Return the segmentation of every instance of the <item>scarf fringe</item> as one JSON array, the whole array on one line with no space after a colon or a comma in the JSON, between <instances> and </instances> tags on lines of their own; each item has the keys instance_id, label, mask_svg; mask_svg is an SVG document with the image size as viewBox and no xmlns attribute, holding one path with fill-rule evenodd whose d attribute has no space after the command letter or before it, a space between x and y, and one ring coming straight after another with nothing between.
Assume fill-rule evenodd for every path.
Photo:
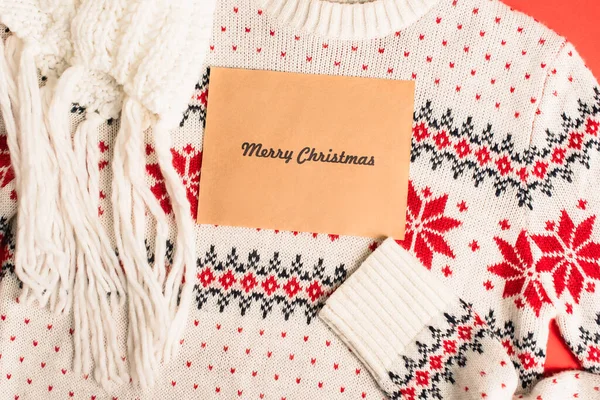
<instances>
[{"instance_id":1,"label":"scarf fringe","mask_svg":"<svg viewBox=\"0 0 600 400\"><path fill-rule=\"evenodd\" d=\"M129 301L128 353L132 378L143 388L152 387L159 372L162 350L167 334L167 329L170 324L168 304L165 300L163 292L163 283L160 278L167 273L163 272L168 232L168 222L165 214L158 201L145 182L144 141L144 110L141 104L134 99L126 98L123 105L120 127L114 147L113 164L113 185L112 192L113 214L117 246L127 278ZM155 269L150 265L146 248L146 222L145 218L146 206L156 221L156 242Z\"/></svg>"},{"instance_id":2,"label":"scarf fringe","mask_svg":"<svg viewBox=\"0 0 600 400\"><path fill-rule=\"evenodd\" d=\"M157 120L151 132L157 158L172 205L177 231L172 265L167 269L166 262L169 221L161 205L145 182L144 130L150 124L147 112L141 103L130 97L125 98L112 163L112 201L114 225L118 257L98 216L99 199L98 132L104 118L90 111L71 136L69 111L75 88L84 73L83 67L69 67L58 80L49 79L44 87L39 87L34 51L11 36L0 49L0 109L5 123L18 200L15 269L23 285L21 300L49 307L56 313L74 313L74 373L93 373L94 377L106 390L131 379L145 389L154 386L162 364L175 357L186 326L192 298L196 259L194 225L185 188L172 162L170 127L177 125L166 119ZM117 315L126 305L128 320L127 353L129 372L121 357L117 329ZM149 258L146 241L147 213L155 220L154 261Z\"/></svg>"},{"instance_id":3,"label":"scarf fringe","mask_svg":"<svg viewBox=\"0 0 600 400\"><path fill-rule=\"evenodd\" d=\"M57 313L69 313L71 309L73 296L73 280L71 274L72 267L67 266L73 252L73 237L68 225L68 221L62 212L58 197L60 181L60 175L57 154L53 151L48 129L47 118L56 85L56 79L50 79L45 86L40 89L42 104L42 131L44 135L44 148L51 166L50 172L51 176L44 176L40 179L48 180L46 184L42 186L43 190L40 195L48 204L43 205L38 203L40 209L39 214L46 218L46 222L42 221L46 230L42 237L50 237L56 249L53 253L47 256L47 264L56 270L58 278L54 289L49 294L50 309Z\"/></svg>"},{"instance_id":4,"label":"scarf fringe","mask_svg":"<svg viewBox=\"0 0 600 400\"><path fill-rule=\"evenodd\" d=\"M186 325L192 299L195 259L194 224L189 212L190 207L185 188L173 165L169 124L166 120L159 120L151 130L159 166L173 207L177 232L173 262L167 274L165 266L166 244L168 229L168 222L162 207L145 182L144 129L146 112L143 106L134 99L127 97L124 102L113 162L113 209L118 249L127 275L129 300L129 323L128 350L133 379L145 389L152 386L159 371L160 362L168 362L175 356ZM147 207L156 222L156 232L154 266L150 265L146 255L146 244L144 239L146 234L145 211Z\"/></svg>"},{"instance_id":5,"label":"scarf fringe","mask_svg":"<svg viewBox=\"0 0 600 400\"><path fill-rule=\"evenodd\" d=\"M168 302L172 320L166 342L163 356L166 363L176 356L179 344L185 329L189 312L189 307L192 301L193 287L196 258L195 253L195 241L194 222L190 214L190 206L185 187L173 165L173 160L171 150L171 142L170 127L175 126L177 122L171 122L166 119L160 119L153 128L153 137L155 144L155 151L161 171L163 175L167 191L171 200L177 228L177 234L173 264L165 285L165 297Z\"/></svg>"},{"instance_id":6,"label":"scarf fringe","mask_svg":"<svg viewBox=\"0 0 600 400\"><path fill-rule=\"evenodd\" d=\"M15 260L15 272L24 285L19 299L29 304L36 302L42 307L48 306L54 313L74 313L74 368L77 373L89 372L94 365L94 378L106 389L130 380L118 346L116 316L119 307L124 306L126 280L109 238L98 217L99 180L98 175L97 132L103 120L98 114L91 114L78 126L74 138L71 134L69 111L74 87L82 73L80 68L69 68L58 81L49 78L44 86L40 89L35 61L35 51L12 35L0 49L0 108L5 123L18 200Z\"/></svg>"},{"instance_id":7,"label":"scarf fringe","mask_svg":"<svg viewBox=\"0 0 600 400\"><path fill-rule=\"evenodd\" d=\"M120 267L118 259L112 248L107 246L108 238L99 221L97 207L92 206L98 202L91 199L99 196L99 192L90 193L90 181L93 186L98 174L94 171L98 166L88 170L87 161L81 164L81 156L76 153L75 149L82 140L97 140L98 120L92 116L78 126L74 137L71 136L71 129L69 121L69 111L75 86L82 77L84 67L69 67L57 82L53 97L46 118L54 151L59 162L59 205L69 230L74 233L76 263L73 295L75 328L74 339L81 354L76 354L74 366L76 373L89 372L90 361L89 356L93 359L95 379L105 388L127 381L129 377L122 365L117 338L116 314L119 305L123 305L125 293L125 279ZM98 145L94 143L84 143L86 148Z\"/></svg>"},{"instance_id":8,"label":"scarf fringe","mask_svg":"<svg viewBox=\"0 0 600 400\"><path fill-rule=\"evenodd\" d=\"M56 208L57 204L54 200L58 191L57 166L48 137L43 114L44 106L43 101L52 88L48 86L40 90L34 59L35 54L32 48L22 45L16 74L19 105L18 121L19 125L18 141L19 145L19 177L16 248L15 255L15 271L25 286L20 299L30 304L36 300L43 308L53 297L54 303L49 306L57 311L56 307L68 303L68 283L61 280L64 275L64 235L61 236L61 217Z\"/></svg>"}]
</instances>

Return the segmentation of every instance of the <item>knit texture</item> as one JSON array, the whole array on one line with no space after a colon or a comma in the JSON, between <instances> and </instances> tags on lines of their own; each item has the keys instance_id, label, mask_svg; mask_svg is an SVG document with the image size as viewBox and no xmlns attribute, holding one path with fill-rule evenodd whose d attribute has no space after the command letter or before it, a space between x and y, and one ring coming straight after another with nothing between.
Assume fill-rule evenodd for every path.
<instances>
[{"instance_id":1,"label":"knit texture","mask_svg":"<svg viewBox=\"0 0 600 400\"><path fill-rule=\"evenodd\" d=\"M391 239L387 239L329 299L319 316L334 330L365 364L391 399L432 399L475 398L510 399L517 388L518 376L505 347L494 332L495 320L493 314L482 318L473 311L471 305L459 299L411 255ZM596 398L600 377L586 372L572 372L541 382L526 396L517 398L540 399L562 399L576 394L582 398ZM530 358L524 357L523 363L531 362Z\"/></svg>"},{"instance_id":2,"label":"knit texture","mask_svg":"<svg viewBox=\"0 0 600 400\"><path fill-rule=\"evenodd\" d=\"M28 0L24 1L3 1L0 8L1 23L10 28L12 32L30 46L37 65L42 75L57 77L64 71L73 52L73 48L70 38L70 20L74 17L76 6L74 1L50 2L35 0Z\"/></svg>"},{"instance_id":3,"label":"knit texture","mask_svg":"<svg viewBox=\"0 0 600 400\"><path fill-rule=\"evenodd\" d=\"M566 374L538 382L542 378L549 319L556 315L564 337L589 372L599 372L596 280L600 235L595 219L600 206L594 191L600 180L598 133L600 98L598 84L571 45L542 25L494 0L441 0L430 7L418 0L409 3L420 16L401 28L383 24L374 35L339 36L337 29L314 30L334 18L316 18L311 25L288 23L275 2L224 0L218 1L207 65L298 72L416 80L416 85L406 238L400 244L424 271L436 277L459 300L438 306L440 312L402 338L406 346L395 351L415 360L418 342L430 341L428 325L452 332L444 312L485 333L485 355L512 365L502 397L520 393L585 397L598 386L591 374ZM13 250L8 222L14 214L7 211L0 315L2 394L4 398L44 396L87 398L268 398L382 398L396 389L381 384L381 377L364 354L356 350L364 365L317 316L326 299L375 249L380 242L358 237L200 225L195 227L196 276L187 329L177 342L179 353L157 378L153 389L144 393L132 383L105 393L92 379L72 372L72 319L16 302L20 284L11 273ZM208 70L198 83L172 139L171 154L191 208L190 215L195 215L202 154L202 138L210 79ZM112 233L111 170L118 122L100 128L100 219ZM169 196L153 140L144 143L147 184L173 228L173 198ZM476 380L480 358L453 374L476 382L478 390L495 393L497 380ZM482 397L447 381L439 381L441 394L452 393L457 398ZM155 226L149 221L147 254L150 261L155 257ZM166 242L165 265L169 267L175 250L173 236ZM126 335L126 317L119 315L116 326L121 335ZM475 313L487 323L485 328L476 326ZM401 377L402 371L385 363L385 368ZM349 24L344 6L339 21ZM298 13L296 18L309 20L310 14ZM121 363L131 362L123 350Z\"/></svg>"},{"instance_id":4,"label":"knit texture","mask_svg":"<svg viewBox=\"0 0 600 400\"><path fill-rule=\"evenodd\" d=\"M170 129L175 126L200 74L203 56L206 52L206 27L212 19L211 7L202 2L192 0L180 2L34 2L3 4L0 8L0 19L15 31L0 50L0 104L6 128L6 141L14 178L14 197L18 207L14 251L14 269L23 289L18 301L50 308L54 313L73 314L73 371L79 375L91 373L106 390L129 381L146 389L152 386L160 364L170 362L185 327L192 296L194 269L195 260L193 220L187 211L190 207L184 186L174 168L170 151ZM122 105L123 110L113 158L112 194L114 226L103 226L98 214L99 172L98 130L107 118L116 118ZM164 211L144 180L144 131L151 125L158 168L171 199L175 221L172 257L167 275L164 262L169 228ZM146 251L146 206L156 219L156 264L149 260ZM117 315L123 313L127 301L127 336L115 331ZM85 111L85 120L69 120L69 110L74 102L76 110ZM118 354L125 344L130 361L125 365ZM38 73L42 74L43 87L39 88ZM114 229L111 241L107 228Z\"/></svg>"}]
</instances>

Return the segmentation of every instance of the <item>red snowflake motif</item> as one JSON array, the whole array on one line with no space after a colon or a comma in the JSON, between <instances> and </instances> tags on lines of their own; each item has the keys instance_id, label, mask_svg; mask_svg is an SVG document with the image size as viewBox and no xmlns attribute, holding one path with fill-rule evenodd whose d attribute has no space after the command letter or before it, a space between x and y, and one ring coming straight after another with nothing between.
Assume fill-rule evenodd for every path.
<instances>
[{"instance_id":1,"label":"red snowflake motif","mask_svg":"<svg viewBox=\"0 0 600 400\"><path fill-rule=\"evenodd\" d=\"M200 174L202 162L202 152L189 144L183 148L181 152L172 149L173 161L173 165L181 177L186 188L186 193L188 200L190 203L190 211L194 219L197 215L198 198Z\"/></svg>"},{"instance_id":2,"label":"red snowflake motif","mask_svg":"<svg viewBox=\"0 0 600 400\"><path fill-rule=\"evenodd\" d=\"M505 155L496 161L496 164L499 171L502 176L503 176L509 173L513 170L509 157Z\"/></svg>"},{"instance_id":3,"label":"red snowflake motif","mask_svg":"<svg viewBox=\"0 0 600 400\"><path fill-rule=\"evenodd\" d=\"M10 154L7 142L7 137L3 134L0 138L0 187L4 188L6 186L14 179L14 171L11 165Z\"/></svg>"},{"instance_id":4,"label":"red snowflake motif","mask_svg":"<svg viewBox=\"0 0 600 400\"><path fill-rule=\"evenodd\" d=\"M590 117L587 121L585 131L586 129L586 133L593 136L597 136L598 132L600 128L600 124L598 121L592 120Z\"/></svg>"},{"instance_id":5,"label":"red snowflake motif","mask_svg":"<svg viewBox=\"0 0 600 400\"><path fill-rule=\"evenodd\" d=\"M430 369L435 370L441 369L443 366L442 361L442 357L441 355L437 355L435 356L430 356L429 365L430 363Z\"/></svg>"},{"instance_id":6,"label":"red snowflake motif","mask_svg":"<svg viewBox=\"0 0 600 400\"><path fill-rule=\"evenodd\" d=\"M215 278L210 268L206 267L199 273L197 275L198 278L203 287L207 287L209 285L213 282Z\"/></svg>"},{"instance_id":7,"label":"red snowflake motif","mask_svg":"<svg viewBox=\"0 0 600 400\"><path fill-rule=\"evenodd\" d=\"M253 274L253 273L250 272L244 276L240 282L242 286L246 293L250 292L258 283Z\"/></svg>"},{"instance_id":8,"label":"red snowflake motif","mask_svg":"<svg viewBox=\"0 0 600 400\"><path fill-rule=\"evenodd\" d=\"M196 98L205 108L207 104L208 94L208 88L206 88L196 96Z\"/></svg>"},{"instance_id":9,"label":"red snowflake motif","mask_svg":"<svg viewBox=\"0 0 600 400\"><path fill-rule=\"evenodd\" d=\"M416 371L415 376L416 384L419 386L427 386L429 383L429 372L427 371Z\"/></svg>"},{"instance_id":10,"label":"red snowflake motif","mask_svg":"<svg viewBox=\"0 0 600 400\"><path fill-rule=\"evenodd\" d=\"M324 292L323 291L321 285L315 280L306 288L306 292L310 298L312 302L314 302L322 296Z\"/></svg>"},{"instance_id":11,"label":"red snowflake motif","mask_svg":"<svg viewBox=\"0 0 600 400\"><path fill-rule=\"evenodd\" d=\"M413 136L417 142L419 142L423 140L429 136L429 132L427 127L422 122L413 127Z\"/></svg>"},{"instance_id":12,"label":"red snowflake motif","mask_svg":"<svg viewBox=\"0 0 600 400\"><path fill-rule=\"evenodd\" d=\"M481 147L475 154L480 165L482 166L488 163L491 159L490 153L488 149L485 147Z\"/></svg>"},{"instance_id":13,"label":"red snowflake motif","mask_svg":"<svg viewBox=\"0 0 600 400\"><path fill-rule=\"evenodd\" d=\"M509 340L507 339L503 341L502 344L505 349L507 354L510 356L514 355L515 352L513 347Z\"/></svg>"},{"instance_id":14,"label":"red snowflake motif","mask_svg":"<svg viewBox=\"0 0 600 400\"><path fill-rule=\"evenodd\" d=\"M548 165L547 163L539 160L535 163L532 173L540 179L543 179L545 176L547 171Z\"/></svg>"},{"instance_id":15,"label":"red snowflake motif","mask_svg":"<svg viewBox=\"0 0 600 400\"><path fill-rule=\"evenodd\" d=\"M272 294L280 287L275 277L271 275L261 284L266 294L269 296Z\"/></svg>"},{"instance_id":16,"label":"red snowflake motif","mask_svg":"<svg viewBox=\"0 0 600 400\"><path fill-rule=\"evenodd\" d=\"M521 364L525 370L528 370L537 366L537 362L536 362L534 357L528 352L517 355Z\"/></svg>"},{"instance_id":17,"label":"red snowflake motif","mask_svg":"<svg viewBox=\"0 0 600 400\"><path fill-rule=\"evenodd\" d=\"M529 175L526 167L521 167L523 168L518 169L516 173L520 180L525 183L529 179L527 179Z\"/></svg>"},{"instance_id":18,"label":"red snowflake motif","mask_svg":"<svg viewBox=\"0 0 600 400\"><path fill-rule=\"evenodd\" d=\"M552 157L551 161L557 164L563 164L565 157L566 153L566 149L562 148L556 148L553 150Z\"/></svg>"},{"instance_id":19,"label":"red snowflake motif","mask_svg":"<svg viewBox=\"0 0 600 400\"><path fill-rule=\"evenodd\" d=\"M231 271L232 270L227 270L227 272L220 276L218 280L222 287L226 290L227 290L237 281L234 275Z\"/></svg>"},{"instance_id":20,"label":"red snowflake motif","mask_svg":"<svg viewBox=\"0 0 600 400\"><path fill-rule=\"evenodd\" d=\"M502 262L488 267L488 271L506 280L504 288L503 299L521 294L538 316L544 303L550 304L551 302L540 280L539 271L533 265L533 259L531 251L530 243L525 230L522 230L518 237L515 246L498 237L494 238L499 249L504 259Z\"/></svg>"},{"instance_id":21,"label":"red snowflake motif","mask_svg":"<svg viewBox=\"0 0 600 400\"><path fill-rule=\"evenodd\" d=\"M583 133L577 132L572 132L569 137L569 147L575 149L579 150L582 148L583 140Z\"/></svg>"},{"instance_id":22,"label":"red snowflake motif","mask_svg":"<svg viewBox=\"0 0 600 400\"><path fill-rule=\"evenodd\" d=\"M172 212L172 208L164 180L156 181L158 182L151 186L151 191L159 201L161 206L166 214L170 214ZM164 179L158 167L158 164L147 165L147 170L150 175L154 177L157 173L160 177L160 179Z\"/></svg>"},{"instance_id":23,"label":"red snowflake motif","mask_svg":"<svg viewBox=\"0 0 600 400\"><path fill-rule=\"evenodd\" d=\"M407 225L404 240L397 242L407 250L412 250L425 267L431 270L433 255L435 253L441 254L451 258L455 258L454 253L446 241L443 234L459 226L462 222L444 215L446 205L448 198L447 194L441 196L433 199L421 198L416 191L411 182L409 182L408 195L407 215L406 220Z\"/></svg>"},{"instance_id":24,"label":"red snowflake motif","mask_svg":"<svg viewBox=\"0 0 600 400\"><path fill-rule=\"evenodd\" d=\"M569 292L577 304L587 275L589 279L600 280L600 243L592 241L592 233L595 220L595 216L591 216L576 226L567 212L563 209L557 229L547 234L532 235L532 239L543 253L537 263L537 270L541 272L551 272L557 296L561 296L566 288Z\"/></svg>"},{"instance_id":25,"label":"red snowflake motif","mask_svg":"<svg viewBox=\"0 0 600 400\"><path fill-rule=\"evenodd\" d=\"M460 141L454 146L459 158L463 158L471 153L471 149L466 139L463 139Z\"/></svg>"},{"instance_id":26,"label":"red snowflake motif","mask_svg":"<svg viewBox=\"0 0 600 400\"><path fill-rule=\"evenodd\" d=\"M458 328L458 337L462 340L468 341L471 340L472 328L473 327L467 326L461 326L459 327Z\"/></svg>"},{"instance_id":27,"label":"red snowflake motif","mask_svg":"<svg viewBox=\"0 0 600 400\"><path fill-rule=\"evenodd\" d=\"M452 340L444 340L443 342L444 352L448 354L452 354L456 353L456 341Z\"/></svg>"},{"instance_id":28,"label":"red snowflake motif","mask_svg":"<svg viewBox=\"0 0 600 400\"><path fill-rule=\"evenodd\" d=\"M600 348L596 346L590 346L588 350L588 355L586 359L589 361L594 362L600 362Z\"/></svg>"},{"instance_id":29,"label":"red snowflake motif","mask_svg":"<svg viewBox=\"0 0 600 400\"><path fill-rule=\"evenodd\" d=\"M416 389L413 387L409 387L411 388L404 388L400 390L400 394L404 397L401 398L404 400L415 400L416 398Z\"/></svg>"},{"instance_id":30,"label":"red snowflake motif","mask_svg":"<svg viewBox=\"0 0 600 400\"><path fill-rule=\"evenodd\" d=\"M444 129L433 136L433 138L439 151L450 145L450 141L447 133Z\"/></svg>"},{"instance_id":31,"label":"red snowflake motif","mask_svg":"<svg viewBox=\"0 0 600 400\"><path fill-rule=\"evenodd\" d=\"M296 277L292 277L283 287L283 288L288 296L288 297L292 298L293 297L302 289Z\"/></svg>"},{"instance_id":32,"label":"red snowflake motif","mask_svg":"<svg viewBox=\"0 0 600 400\"><path fill-rule=\"evenodd\" d=\"M194 219L197 214L199 181L202 158L202 152L189 144L180 151L171 148L173 160L173 166L180 176L186 188L186 193L190 206L190 211ZM151 186L151 190L160 203L166 214L170 214L172 211L171 203L166 188L161 170L157 163L148 163L146 167L147 174L154 180L154 184ZM154 151L150 145L146 151L151 153Z\"/></svg>"}]
</instances>

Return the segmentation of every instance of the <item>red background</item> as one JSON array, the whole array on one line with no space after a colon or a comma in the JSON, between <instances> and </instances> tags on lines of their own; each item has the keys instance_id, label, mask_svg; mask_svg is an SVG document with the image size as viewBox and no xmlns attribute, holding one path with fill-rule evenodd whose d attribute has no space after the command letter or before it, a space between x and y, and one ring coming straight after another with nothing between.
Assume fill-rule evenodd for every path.
<instances>
[{"instance_id":1,"label":"red background","mask_svg":"<svg viewBox=\"0 0 600 400\"><path fill-rule=\"evenodd\" d=\"M565 37L574 44L596 77L600 80L600 0L504 0L505 3L532 16ZM577 360L563 342L557 327L553 322L551 326L551 331L548 343L545 371L549 374L567 369L580 368Z\"/></svg>"},{"instance_id":2,"label":"red background","mask_svg":"<svg viewBox=\"0 0 600 400\"><path fill-rule=\"evenodd\" d=\"M507 4L518 10L530 15L551 28L566 38L575 45L579 52L596 76L600 81L600 1L594 0L502 0Z\"/></svg>"}]
</instances>

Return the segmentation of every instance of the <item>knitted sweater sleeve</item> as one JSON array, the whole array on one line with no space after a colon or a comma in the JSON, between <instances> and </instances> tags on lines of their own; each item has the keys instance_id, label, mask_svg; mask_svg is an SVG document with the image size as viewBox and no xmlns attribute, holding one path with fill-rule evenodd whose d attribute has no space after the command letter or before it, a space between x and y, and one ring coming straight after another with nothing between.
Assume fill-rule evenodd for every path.
<instances>
[{"instance_id":1,"label":"knitted sweater sleeve","mask_svg":"<svg viewBox=\"0 0 600 400\"><path fill-rule=\"evenodd\" d=\"M532 164L529 179L532 196L532 208L527 224L537 271L547 279L546 289L557 311L557 321L563 336L586 370L600 374L600 287L596 287L600 278L600 215L600 89L599 84L571 44L565 43L549 72L534 123L530 149Z\"/></svg>"},{"instance_id":2,"label":"knitted sweater sleeve","mask_svg":"<svg viewBox=\"0 0 600 400\"><path fill-rule=\"evenodd\" d=\"M588 373L568 372L540 381L528 395L515 395L518 383L517 374L504 348L480 317L472 310L471 306L457 297L411 255L390 239L386 239L328 300L320 314L321 319L345 342L356 356L364 363L383 390L393 399L510 399L515 398L548 400L571 398L575 392L582 398L593 398L600 383L599 377Z\"/></svg>"}]
</instances>

